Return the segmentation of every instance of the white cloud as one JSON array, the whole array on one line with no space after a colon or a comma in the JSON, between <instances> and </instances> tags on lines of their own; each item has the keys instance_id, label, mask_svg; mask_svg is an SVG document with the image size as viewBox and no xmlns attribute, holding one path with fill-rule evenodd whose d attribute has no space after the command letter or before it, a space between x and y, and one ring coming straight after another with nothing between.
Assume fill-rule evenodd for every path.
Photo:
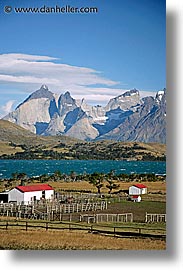
<instances>
[{"instance_id":1,"label":"white cloud","mask_svg":"<svg viewBox=\"0 0 183 275\"><path fill-rule=\"evenodd\" d=\"M85 98L89 101L98 104L103 104L107 103L109 99L122 93L126 90L117 88L116 85L120 83L109 79L102 76L102 73L90 68L74 66L61 63L59 59L54 57L24 54L18 53L12 53L8 54L0 54L0 83L6 85L6 93L9 93L8 89L11 90L11 94L17 95L17 89L19 94L22 93L28 94L39 88L42 84L46 84L52 92L60 94L70 90L72 96L75 98ZM5 94L4 89L0 89L0 93L1 95ZM6 107L10 106L10 100ZM147 92L142 93L147 95Z\"/></svg>"},{"instance_id":2,"label":"white cloud","mask_svg":"<svg viewBox=\"0 0 183 275\"><path fill-rule=\"evenodd\" d=\"M13 108L16 101L14 100L8 100L10 101L6 102L6 104L0 107L0 118L4 117L4 116L13 111L14 108Z\"/></svg>"},{"instance_id":3,"label":"white cloud","mask_svg":"<svg viewBox=\"0 0 183 275\"><path fill-rule=\"evenodd\" d=\"M16 83L16 82L24 84L28 83L32 84L37 83L39 84L44 82L45 80L46 84L51 84L58 88L64 89L68 89L68 87L75 88L79 86L83 86L99 84L103 85L112 86L118 84L117 82L102 77L100 72L94 70L89 68L73 66L72 65L50 62L56 59L51 57L43 56L44 57L38 56L19 54L8 54L4 55L0 55L0 81L3 82Z\"/></svg>"}]
</instances>

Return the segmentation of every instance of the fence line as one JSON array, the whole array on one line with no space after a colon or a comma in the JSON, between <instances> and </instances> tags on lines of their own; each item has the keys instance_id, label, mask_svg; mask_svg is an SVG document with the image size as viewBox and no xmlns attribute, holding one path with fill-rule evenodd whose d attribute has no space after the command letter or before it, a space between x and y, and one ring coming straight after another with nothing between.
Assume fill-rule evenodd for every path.
<instances>
[{"instance_id":1,"label":"fence line","mask_svg":"<svg viewBox=\"0 0 183 275\"><path fill-rule=\"evenodd\" d=\"M101 213L99 214L86 214L80 215L80 220L81 222L94 223L111 222L133 222L133 214L131 213L115 214Z\"/></svg>"},{"instance_id":2,"label":"fence line","mask_svg":"<svg viewBox=\"0 0 183 275\"><path fill-rule=\"evenodd\" d=\"M7 216L19 218L39 219L48 220L53 220L55 215L56 217L60 216L60 219L63 214L67 214L83 212L95 211L102 210L106 210L108 205L107 206L107 201L100 201L102 202L86 203L76 203L58 204L60 203L50 204L46 203L46 204L42 203L38 204L37 203L28 205L15 204L11 203L0 204L0 215L3 216Z\"/></svg>"},{"instance_id":3,"label":"fence line","mask_svg":"<svg viewBox=\"0 0 183 275\"><path fill-rule=\"evenodd\" d=\"M145 221L146 223L150 223L157 222L157 223L162 222L166 222L166 214L157 214L147 213L146 211Z\"/></svg>"},{"instance_id":4,"label":"fence line","mask_svg":"<svg viewBox=\"0 0 183 275\"><path fill-rule=\"evenodd\" d=\"M152 228L134 227L109 226L103 225L104 226L85 225L73 223L66 223L62 222L58 223L44 222L31 222L33 223L27 221L23 222L23 221L16 222L12 221L0 221L0 229L8 230L9 228L13 228L13 226L16 230L17 226L20 230L24 230L26 231L35 229L39 228L47 230L45 231L52 230L77 230L86 231L89 233L96 233L106 235L112 235L115 237L144 237L161 239L165 239L166 237L166 232L164 229L160 228L156 229Z\"/></svg>"}]
</instances>

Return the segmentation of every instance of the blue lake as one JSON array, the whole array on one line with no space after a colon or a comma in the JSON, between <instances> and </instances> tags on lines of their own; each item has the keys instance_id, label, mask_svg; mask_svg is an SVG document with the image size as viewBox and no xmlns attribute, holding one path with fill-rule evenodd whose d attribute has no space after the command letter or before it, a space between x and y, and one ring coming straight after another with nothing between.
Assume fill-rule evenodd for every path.
<instances>
[{"instance_id":1,"label":"blue lake","mask_svg":"<svg viewBox=\"0 0 183 275\"><path fill-rule=\"evenodd\" d=\"M121 173L128 174L135 173L139 174L143 173L166 174L166 162L146 161L122 161L100 160L0 160L0 178L10 178L12 174L16 172L21 173L25 173L29 176L36 176L44 174L51 174L58 170L62 173L68 174L72 171L74 171L78 174L84 174L82 173L90 174L94 172L98 172L107 173L111 171L111 170L115 170L116 175Z\"/></svg>"}]
</instances>

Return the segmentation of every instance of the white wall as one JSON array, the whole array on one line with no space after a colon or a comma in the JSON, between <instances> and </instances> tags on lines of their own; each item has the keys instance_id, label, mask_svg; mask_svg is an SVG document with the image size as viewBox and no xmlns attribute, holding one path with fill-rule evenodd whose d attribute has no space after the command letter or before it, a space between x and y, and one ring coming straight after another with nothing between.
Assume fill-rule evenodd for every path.
<instances>
[{"instance_id":1,"label":"white wall","mask_svg":"<svg viewBox=\"0 0 183 275\"><path fill-rule=\"evenodd\" d=\"M14 188L15 189L10 190L8 196L8 202L11 201L15 201L19 203L22 203L20 202L24 201L24 193L20 192L18 189Z\"/></svg>"},{"instance_id":2,"label":"white wall","mask_svg":"<svg viewBox=\"0 0 183 275\"><path fill-rule=\"evenodd\" d=\"M132 187L129 187L129 195L137 195L146 194L147 192L147 188L139 188L134 186L130 186Z\"/></svg>"},{"instance_id":3,"label":"white wall","mask_svg":"<svg viewBox=\"0 0 183 275\"><path fill-rule=\"evenodd\" d=\"M36 200L40 200L42 196L42 191L38 191L26 192L24 193L19 191L19 190L15 188L11 190L10 189L8 197L8 201L17 201L17 203L25 202L23 203L27 204L29 202L33 201L34 196L36 196ZM53 198L54 192L54 190L45 190L45 199L49 199Z\"/></svg>"},{"instance_id":4,"label":"white wall","mask_svg":"<svg viewBox=\"0 0 183 275\"><path fill-rule=\"evenodd\" d=\"M143 188L141 189L142 191L141 195L142 194L147 194L147 188Z\"/></svg>"},{"instance_id":5,"label":"white wall","mask_svg":"<svg viewBox=\"0 0 183 275\"><path fill-rule=\"evenodd\" d=\"M53 199L54 197L54 190L46 190L45 193L45 199Z\"/></svg>"},{"instance_id":6,"label":"white wall","mask_svg":"<svg viewBox=\"0 0 183 275\"><path fill-rule=\"evenodd\" d=\"M133 198L132 196L132 200L135 202L141 202L141 196L138 196L138 198Z\"/></svg>"},{"instance_id":7,"label":"white wall","mask_svg":"<svg viewBox=\"0 0 183 275\"><path fill-rule=\"evenodd\" d=\"M42 197L42 191L34 191L32 192L25 192L24 195L24 200L25 202L32 201L33 201L33 197L36 196L36 200L40 200ZM52 198L51 194L52 195L54 194L54 190L45 190L45 199L50 199Z\"/></svg>"}]
</instances>

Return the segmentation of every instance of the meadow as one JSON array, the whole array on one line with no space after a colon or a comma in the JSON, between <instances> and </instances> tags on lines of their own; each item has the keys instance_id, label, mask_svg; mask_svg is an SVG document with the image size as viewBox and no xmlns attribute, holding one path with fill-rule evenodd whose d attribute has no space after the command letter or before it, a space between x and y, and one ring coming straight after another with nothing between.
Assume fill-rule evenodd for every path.
<instances>
[{"instance_id":1,"label":"meadow","mask_svg":"<svg viewBox=\"0 0 183 275\"><path fill-rule=\"evenodd\" d=\"M135 203L128 200L125 192L135 182L114 181L119 187L111 193L110 195L104 180L101 191L108 203L108 208L102 211L102 213L116 214L119 213L133 213L134 221L133 223L121 223L89 224L84 223L83 226L86 225L85 231L78 228L83 224L77 223L76 228L69 231L69 222L63 230L55 230L54 228L55 224L49 225L49 230L45 230L45 228L28 227L26 231L24 227L13 227L9 226L7 231L6 226L2 227L0 225L0 249L7 249L14 250L18 249L41 250L121 250L166 250L166 238L157 238L138 236L127 236L108 234L91 233L89 229L92 224L94 230L95 229L105 230L106 225L112 229L106 228L109 230L114 231L114 227L135 227L138 233L139 228L143 228L142 233L148 233L150 228L153 235L159 234L157 230L159 228L163 230L163 234L166 234L166 223L145 223L145 216L146 212L151 213L157 213L162 214L166 213L166 185L165 181L143 182L148 188L148 194L143 195L141 203ZM85 194L97 193L96 187L87 181L71 181L67 182L59 180L57 181L47 181L57 192L64 193L70 196ZM13 218L8 217L0 217L0 224L3 219L5 219L9 222L11 222ZM27 222L36 226L40 221L32 221L28 220ZM55 222L56 226L64 227L59 222ZM19 219L15 222L25 222L25 219ZM38 184L37 180L36 180L30 184ZM5 182L1 182L1 187L5 186L4 185ZM115 229L120 231L122 229Z\"/></svg>"}]
</instances>

